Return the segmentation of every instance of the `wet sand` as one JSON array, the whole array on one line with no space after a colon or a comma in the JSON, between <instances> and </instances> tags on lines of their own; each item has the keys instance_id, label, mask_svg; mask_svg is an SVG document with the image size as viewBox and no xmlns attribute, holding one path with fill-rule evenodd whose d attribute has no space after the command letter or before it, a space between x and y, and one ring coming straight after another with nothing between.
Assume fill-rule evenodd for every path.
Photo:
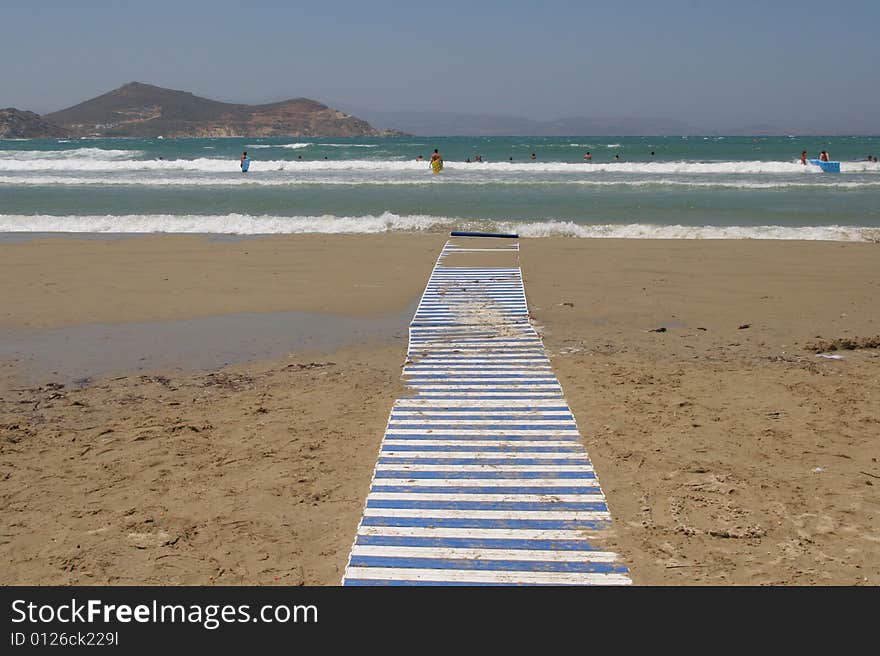
<instances>
[{"instance_id":1,"label":"wet sand","mask_svg":"<svg viewBox=\"0 0 880 656\"><path fill-rule=\"evenodd\" d=\"M108 240L44 239L0 244L1 343L8 348L0 356L0 507L5 517L0 549L0 583L126 583L337 584L350 549L391 402L404 390L399 382L410 305L420 294L445 236L389 235L271 237L228 242L199 237L148 237ZM878 245L868 244L537 239L520 241L527 296L602 483L616 524L613 546L623 554L637 584L877 584L880 580L880 409L880 358L876 349L843 350L838 361L817 356L808 346L823 339L862 338L880 334ZM83 361L58 362L58 374L38 369L13 334L36 343L61 330L74 350L106 329L112 343L126 325L145 354L177 353L173 367L160 359L92 375L93 380L71 385ZM168 327L198 321L187 342ZM249 332L257 344L272 342L270 353L247 347ZM220 361L203 359L227 345ZM98 349L86 362L104 361Z\"/></svg>"},{"instance_id":2,"label":"wet sand","mask_svg":"<svg viewBox=\"0 0 880 656\"><path fill-rule=\"evenodd\" d=\"M441 235L386 234L349 236L303 235L229 241L197 236L157 236L91 240L53 237L18 243L0 243L3 276L0 280L0 297L6 301L0 311L0 327L46 328L89 323L124 323L196 318L246 312L310 312L362 317L401 310L422 289L445 238Z\"/></svg>"}]
</instances>

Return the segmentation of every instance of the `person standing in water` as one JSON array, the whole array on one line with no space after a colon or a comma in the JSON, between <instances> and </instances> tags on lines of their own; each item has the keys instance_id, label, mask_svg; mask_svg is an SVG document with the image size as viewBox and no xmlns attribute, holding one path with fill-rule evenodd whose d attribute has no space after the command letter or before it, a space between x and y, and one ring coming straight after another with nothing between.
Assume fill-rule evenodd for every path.
<instances>
[{"instance_id":1,"label":"person standing in water","mask_svg":"<svg viewBox=\"0 0 880 656\"><path fill-rule=\"evenodd\" d=\"M584 160L587 161L591 161L592 157L591 153L588 150L583 157Z\"/></svg>"},{"instance_id":2,"label":"person standing in water","mask_svg":"<svg viewBox=\"0 0 880 656\"><path fill-rule=\"evenodd\" d=\"M800 162L803 166L807 165L807 151L803 150L800 156Z\"/></svg>"},{"instance_id":3,"label":"person standing in water","mask_svg":"<svg viewBox=\"0 0 880 656\"><path fill-rule=\"evenodd\" d=\"M830 161L830 156L828 152L824 150L822 150L819 157L820 161L824 161L826 162Z\"/></svg>"},{"instance_id":4,"label":"person standing in water","mask_svg":"<svg viewBox=\"0 0 880 656\"><path fill-rule=\"evenodd\" d=\"M443 160L440 154L438 149L435 149L431 157L431 166L433 173L438 174L443 168Z\"/></svg>"},{"instance_id":5,"label":"person standing in water","mask_svg":"<svg viewBox=\"0 0 880 656\"><path fill-rule=\"evenodd\" d=\"M240 159L240 163L241 171L244 173L248 172L250 163L250 159L248 156L247 151L244 151Z\"/></svg>"}]
</instances>

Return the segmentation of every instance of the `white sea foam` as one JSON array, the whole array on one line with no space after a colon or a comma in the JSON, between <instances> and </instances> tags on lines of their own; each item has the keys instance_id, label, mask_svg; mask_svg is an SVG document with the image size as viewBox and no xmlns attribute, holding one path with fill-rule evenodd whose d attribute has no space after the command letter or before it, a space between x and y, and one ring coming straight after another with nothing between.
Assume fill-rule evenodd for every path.
<instances>
[{"instance_id":1,"label":"white sea foam","mask_svg":"<svg viewBox=\"0 0 880 656\"><path fill-rule=\"evenodd\" d=\"M293 143L291 144L249 144L244 147L253 150L258 150L262 148L286 148L289 150L298 150L302 148L307 148L314 145L310 143Z\"/></svg>"},{"instance_id":2,"label":"white sea foam","mask_svg":"<svg viewBox=\"0 0 880 656\"><path fill-rule=\"evenodd\" d=\"M0 150L0 161L6 160L12 162L45 161L75 162L81 159L87 161L109 161L131 159L144 155L142 150L125 150L84 147L61 150Z\"/></svg>"},{"instance_id":3,"label":"white sea foam","mask_svg":"<svg viewBox=\"0 0 880 656\"><path fill-rule=\"evenodd\" d=\"M755 226L706 226L627 224L584 225L568 221L549 221L528 223L500 222L497 226L503 231L513 231L523 237L546 237L561 236L583 238L642 239L730 239L843 241L880 242L880 228L835 225L808 227L792 227L771 225Z\"/></svg>"},{"instance_id":4,"label":"white sea foam","mask_svg":"<svg viewBox=\"0 0 880 656\"><path fill-rule=\"evenodd\" d=\"M315 144L308 142L309 143L296 142L298 143L278 144L248 144L246 147L250 149L268 149L272 148L293 149L301 149L309 147Z\"/></svg>"},{"instance_id":5,"label":"white sea foam","mask_svg":"<svg viewBox=\"0 0 880 656\"><path fill-rule=\"evenodd\" d=\"M0 232L126 233L269 234L323 233L328 234L401 232L443 232L454 229L514 232L525 238L557 237L635 239L726 239L854 241L859 242L880 242L880 228L832 225L812 227L758 226L703 226L632 224L602 224L588 225L565 221L527 222L511 221L483 221L471 219L385 213L378 216L286 216L229 214L225 215L107 215L97 216L73 215L58 216L44 215L0 215Z\"/></svg>"},{"instance_id":6,"label":"white sea foam","mask_svg":"<svg viewBox=\"0 0 880 656\"><path fill-rule=\"evenodd\" d=\"M39 215L0 215L0 232L134 233L258 234L284 234L317 233L337 234L350 233L376 233L396 231L405 232L439 230L457 224L441 217L419 216L400 216L389 212L378 216L301 216L295 217L263 215L259 216L237 214L217 215L112 215L94 216L72 215L61 216ZM459 220L464 225L470 225L474 222Z\"/></svg>"},{"instance_id":7,"label":"white sea foam","mask_svg":"<svg viewBox=\"0 0 880 656\"><path fill-rule=\"evenodd\" d=\"M248 144L246 147L250 149L270 149L274 148L291 149L300 149L314 146L340 148L376 148L378 144L352 144L330 143L323 143L317 144L309 142L309 143L272 144Z\"/></svg>"},{"instance_id":8,"label":"white sea foam","mask_svg":"<svg viewBox=\"0 0 880 656\"><path fill-rule=\"evenodd\" d=\"M726 162L704 162L680 161L676 162L616 162L612 163L516 162L445 162L445 170L450 171L489 172L503 176L509 173L562 173L579 177L587 177L607 173L656 175L663 174L706 174L710 175L765 174L806 174L825 175L817 167L805 167L796 162L750 161ZM78 149L67 151L0 151L0 171L131 171L152 170L217 172L238 170L238 158L154 159L134 159L143 154L137 151L124 151L93 149ZM283 166L290 170L309 171L423 171L428 169L427 162L411 160L379 160L359 159L337 160L268 160L252 159L251 173L276 170ZM863 161L841 162L841 171L845 173L880 172L880 164Z\"/></svg>"},{"instance_id":9,"label":"white sea foam","mask_svg":"<svg viewBox=\"0 0 880 656\"><path fill-rule=\"evenodd\" d=\"M28 171L119 172L153 170L176 171L194 171L215 172L237 170L239 166L238 159L201 158L177 160L141 159L143 160L129 159L116 160L110 159L98 159L90 157L73 157L69 158L24 160L0 158L0 171ZM278 168L284 161L276 161L274 168Z\"/></svg>"},{"instance_id":10,"label":"white sea foam","mask_svg":"<svg viewBox=\"0 0 880 656\"><path fill-rule=\"evenodd\" d=\"M472 176L439 180L430 176L407 176L366 178L328 172L303 175L291 167L266 172L262 175L242 175L236 170L225 171L225 176L192 173L170 175L165 171L130 172L114 177L108 177L96 172L73 173L46 171L26 174L0 175L0 185L31 186L49 186L53 185L76 186L98 185L102 186L241 187L279 187L308 185L331 186L406 186L415 187L438 184L451 184L480 187L501 186L562 187L566 186L608 188L657 188L668 187L702 189L766 190L808 189L827 190L861 190L880 188L880 181L864 181L834 182L820 176L804 182L793 181L763 182L751 180L735 181L701 181L660 178L644 178L625 180L569 179L555 180L532 180L520 178L492 178Z\"/></svg>"}]
</instances>

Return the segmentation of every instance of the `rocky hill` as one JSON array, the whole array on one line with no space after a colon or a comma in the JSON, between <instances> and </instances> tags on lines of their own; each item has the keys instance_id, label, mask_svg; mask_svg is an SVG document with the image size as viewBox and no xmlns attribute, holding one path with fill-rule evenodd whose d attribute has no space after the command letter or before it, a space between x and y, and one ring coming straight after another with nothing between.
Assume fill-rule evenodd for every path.
<instances>
[{"instance_id":1,"label":"rocky hill","mask_svg":"<svg viewBox=\"0 0 880 656\"><path fill-rule=\"evenodd\" d=\"M13 108L0 109L0 138L57 138L69 136L69 131L57 125L42 118L34 112L20 110Z\"/></svg>"},{"instance_id":2,"label":"rocky hill","mask_svg":"<svg viewBox=\"0 0 880 656\"><path fill-rule=\"evenodd\" d=\"M112 91L69 108L46 115L45 119L62 126L78 136L148 137L164 136L168 137L285 136L385 136L393 133L377 130L364 121L309 99L302 98L261 105L253 105L226 103L199 97L188 92L173 90L136 82L132 82Z\"/></svg>"}]
</instances>

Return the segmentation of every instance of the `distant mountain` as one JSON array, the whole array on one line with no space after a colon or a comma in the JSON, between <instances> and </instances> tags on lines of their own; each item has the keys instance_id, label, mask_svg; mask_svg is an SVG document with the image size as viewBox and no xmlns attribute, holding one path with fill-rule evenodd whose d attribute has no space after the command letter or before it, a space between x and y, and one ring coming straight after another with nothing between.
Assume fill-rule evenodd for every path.
<instances>
[{"instance_id":1,"label":"distant mountain","mask_svg":"<svg viewBox=\"0 0 880 656\"><path fill-rule=\"evenodd\" d=\"M0 138L59 138L69 136L69 131L57 125L42 118L34 112L20 110L13 108L0 109Z\"/></svg>"},{"instance_id":2,"label":"distant mountain","mask_svg":"<svg viewBox=\"0 0 880 656\"><path fill-rule=\"evenodd\" d=\"M253 105L226 103L199 97L188 92L168 89L136 82L132 82L112 91L69 108L48 114L42 118L60 125L79 136L149 137L164 136L176 137L275 136L383 136L389 133L374 129L368 122L309 99L302 98L261 105Z\"/></svg>"},{"instance_id":3,"label":"distant mountain","mask_svg":"<svg viewBox=\"0 0 880 656\"><path fill-rule=\"evenodd\" d=\"M600 117L593 118L579 117L563 118L551 121L538 121L530 119L500 115L485 115L444 112L380 111L358 109L353 111L379 128L393 127L411 134L427 136L449 135L462 136L570 136L574 135L613 136L625 135L640 136L696 134L694 128L674 119L658 118Z\"/></svg>"}]
</instances>

